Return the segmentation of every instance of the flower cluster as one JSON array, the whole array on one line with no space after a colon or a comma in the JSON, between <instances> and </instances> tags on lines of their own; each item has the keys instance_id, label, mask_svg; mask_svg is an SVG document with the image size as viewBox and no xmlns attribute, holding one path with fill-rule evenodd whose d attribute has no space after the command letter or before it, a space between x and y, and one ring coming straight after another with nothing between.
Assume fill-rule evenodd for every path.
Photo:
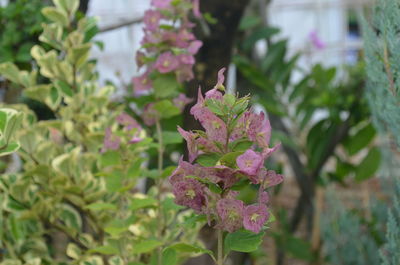
<instances>
[{"instance_id":1,"label":"flower cluster","mask_svg":"<svg viewBox=\"0 0 400 265\"><path fill-rule=\"evenodd\" d=\"M199 89L198 102L191 108L191 113L201 124L205 131L186 131L178 127L180 133L187 142L189 161L180 160L179 165L169 178L177 204L189 207L199 214L206 214L210 223L215 222L215 227L229 232L233 232L243 227L248 230L258 233L263 227L269 216L267 205L268 199L268 194L264 189L278 184L283 181L283 176L264 167L264 161L276 150L278 146L270 148L269 143L271 132L270 124L263 113L257 114L248 109L249 97L238 98L230 94L223 94L224 84L223 68L218 74L218 84L203 97ZM257 203L247 205L237 198L238 194L237 187L247 183L260 185Z\"/></svg>"},{"instance_id":2,"label":"flower cluster","mask_svg":"<svg viewBox=\"0 0 400 265\"><path fill-rule=\"evenodd\" d=\"M195 62L194 56L202 45L201 41L197 40L191 30L195 25L189 21L188 15L191 9L195 17L200 17L199 6L199 0L152 0L151 4L154 8L145 12L144 19L144 37L141 43L142 49L137 52L137 64L139 67L146 66L146 70L142 75L133 78L134 93L136 96L148 93L153 87L151 76L158 74L168 74L173 73L179 83L193 79L193 66Z\"/></svg>"},{"instance_id":3,"label":"flower cluster","mask_svg":"<svg viewBox=\"0 0 400 265\"><path fill-rule=\"evenodd\" d=\"M116 117L116 120L119 125L122 126L123 134L125 136L129 139L127 140L128 144L136 143L141 141L144 137L145 132L140 125L136 120L126 113L122 113ZM102 152L109 150L119 150L120 146L123 139L119 134L113 133L111 127L105 129L105 135L103 145Z\"/></svg>"}]
</instances>

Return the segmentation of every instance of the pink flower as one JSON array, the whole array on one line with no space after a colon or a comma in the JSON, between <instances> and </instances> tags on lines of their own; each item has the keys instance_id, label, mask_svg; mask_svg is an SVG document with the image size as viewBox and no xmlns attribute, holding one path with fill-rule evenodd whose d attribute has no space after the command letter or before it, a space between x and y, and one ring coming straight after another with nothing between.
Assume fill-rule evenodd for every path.
<instances>
[{"instance_id":1,"label":"pink flower","mask_svg":"<svg viewBox=\"0 0 400 265\"><path fill-rule=\"evenodd\" d=\"M250 140L253 141L257 142L258 145L263 148L268 147L270 139L271 133L271 127L268 119L265 118L265 115L262 111L260 114L250 113L247 114L245 119L247 123L247 133Z\"/></svg>"},{"instance_id":2,"label":"pink flower","mask_svg":"<svg viewBox=\"0 0 400 265\"><path fill-rule=\"evenodd\" d=\"M157 8L164 9L169 8L170 6L170 4L172 0L152 0L151 5Z\"/></svg>"},{"instance_id":3,"label":"pink flower","mask_svg":"<svg viewBox=\"0 0 400 265\"><path fill-rule=\"evenodd\" d=\"M206 92L205 97L207 99L213 99L218 101L222 101L223 97L222 93L219 91L218 90L218 89L214 87L214 88Z\"/></svg>"},{"instance_id":4,"label":"pink flower","mask_svg":"<svg viewBox=\"0 0 400 265\"><path fill-rule=\"evenodd\" d=\"M148 103L144 108L142 117L144 122L147 126L151 126L155 124L157 119L159 118L159 114L154 108L154 103Z\"/></svg>"},{"instance_id":5,"label":"pink flower","mask_svg":"<svg viewBox=\"0 0 400 265\"><path fill-rule=\"evenodd\" d=\"M269 194L267 192L262 190L262 187L260 187L259 195L258 198L258 202L261 204L267 204L269 200Z\"/></svg>"},{"instance_id":6,"label":"pink flower","mask_svg":"<svg viewBox=\"0 0 400 265\"><path fill-rule=\"evenodd\" d=\"M158 32L148 31L150 30L144 30L145 34L141 42L140 43L141 45L150 44L155 44L153 45L160 43L162 39L162 35ZM156 51L156 48L150 48L152 49L146 48L149 51Z\"/></svg>"},{"instance_id":7,"label":"pink flower","mask_svg":"<svg viewBox=\"0 0 400 265\"><path fill-rule=\"evenodd\" d=\"M274 170L270 170L262 169L259 173L259 179L263 184L264 188L266 188L278 185L279 184L283 181L283 175L279 174L277 174Z\"/></svg>"},{"instance_id":8,"label":"pink flower","mask_svg":"<svg viewBox=\"0 0 400 265\"><path fill-rule=\"evenodd\" d=\"M325 42L322 41L319 37L317 31L312 31L309 35L310 40L314 47L318 50L323 50L326 46Z\"/></svg>"},{"instance_id":9,"label":"pink flower","mask_svg":"<svg viewBox=\"0 0 400 265\"><path fill-rule=\"evenodd\" d=\"M175 70L176 74L178 82L183 83L183 82L192 80L194 77L193 71L192 70L192 66L186 65L181 65L176 71Z\"/></svg>"},{"instance_id":10,"label":"pink flower","mask_svg":"<svg viewBox=\"0 0 400 265\"><path fill-rule=\"evenodd\" d=\"M197 134L183 130L182 128L178 126L178 131L185 140L187 143L187 147L189 154L189 162L191 163L195 160L198 155L198 151L197 146L195 142L196 140Z\"/></svg>"},{"instance_id":11,"label":"pink flower","mask_svg":"<svg viewBox=\"0 0 400 265\"><path fill-rule=\"evenodd\" d=\"M261 154L257 153L250 149L249 148L246 152L241 155L237 157L236 161L240 171L248 175L253 176L257 175L257 174L261 167L264 161L264 160Z\"/></svg>"},{"instance_id":12,"label":"pink flower","mask_svg":"<svg viewBox=\"0 0 400 265\"><path fill-rule=\"evenodd\" d=\"M206 174L206 178L212 182L218 185L224 189L228 189L232 187L235 183L236 184L239 179L236 175L236 170L230 168L225 166L218 165L218 166L211 167L204 169L207 173Z\"/></svg>"},{"instance_id":13,"label":"pink flower","mask_svg":"<svg viewBox=\"0 0 400 265\"><path fill-rule=\"evenodd\" d=\"M148 73L146 73L138 77L134 77L132 80L133 84L134 95L137 96L142 95L149 91L152 87L152 85L151 81L148 76Z\"/></svg>"},{"instance_id":14,"label":"pink flower","mask_svg":"<svg viewBox=\"0 0 400 265\"><path fill-rule=\"evenodd\" d=\"M179 66L179 62L176 56L175 56L170 52L169 51L161 54L158 58L154 66L160 73L167 73L175 70Z\"/></svg>"},{"instance_id":15,"label":"pink flower","mask_svg":"<svg viewBox=\"0 0 400 265\"><path fill-rule=\"evenodd\" d=\"M223 68L218 71L218 78L217 83L214 87L214 89L222 89L220 88L224 89L224 85L223 84L225 79L224 74L224 73L226 69L227 68Z\"/></svg>"},{"instance_id":16,"label":"pink flower","mask_svg":"<svg viewBox=\"0 0 400 265\"><path fill-rule=\"evenodd\" d=\"M185 161L184 162L182 156L179 161L178 167L177 167L169 178L169 182L173 185L178 182L182 180L183 180L184 177L189 176L197 176L201 177L202 176L201 171L202 173L201 167L200 169L198 165L193 165L190 163Z\"/></svg>"},{"instance_id":17,"label":"pink flower","mask_svg":"<svg viewBox=\"0 0 400 265\"><path fill-rule=\"evenodd\" d=\"M193 0L193 12L194 16L198 18L201 17L200 8L199 4L200 0Z\"/></svg>"},{"instance_id":18,"label":"pink flower","mask_svg":"<svg viewBox=\"0 0 400 265\"><path fill-rule=\"evenodd\" d=\"M188 48L190 45L190 41L192 41L196 39L193 33L192 33L185 28L182 28L178 33L176 36L176 40L175 45L180 48Z\"/></svg>"},{"instance_id":19,"label":"pink flower","mask_svg":"<svg viewBox=\"0 0 400 265\"><path fill-rule=\"evenodd\" d=\"M108 150L118 150L120 146L121 139L117 136L112 134L111 128L107 128L105 131L105 136L103 144L103 148L102 148L101 152L104 152Z\"/></svg>"},{"instance_id":20,"label":"pink flower","mask_svg":"<svg viewBox=\"0 0 400 265\"><path fill-rule=\"evenodd\" d=\"M129 115L126 113L122 113L116 117L116 120L117 122L125 127L125 130L130 131L134 129L133 134L132 136L131 134L131 140L130 138L129 143L137 143L143 140L140 136L140 132L142 131L142 128L138 122Z\"/></svg>"},{"instance_id":21,"label":"pink flower","mask_svg":"<svg viewBox=\"0 0 400 265\"><path fill-rule=\"evenodd\" d=\"M141 129L141 127L136 120L126 113L124 113L126 112L122 113L116 117L116 121L120 124L124 126L125 126L126 130L131 130L135 128L137 129Z\"/></svg>"},{"instance_id":22,"label":"pink flower","mask_svg":"<svg viewBox=\"0 0 400 265\"><path fill-rule=\"evenodd\" d=\"M266 159L274 153L281 145L279 142L277 145L276 145L272 148L267 148L269 147L264 148L262 152L262 157L263 155L264 161Z\"/></svg>"},{"instance_id":23,"label":"pink flower","mask_svg":"<svg viewBox=\"0 0 400 265\"><path fill-rule=\"evenodd\" d=\"M194 40L196 41L192 41L189 45L188 49L187 49L189 53L193 55L197 53L200 48L201 48L203 44L202 41L198 40Z\"/></svg>"},{"instance_id":24,"label":"pink flower","mask_svg":"<svg viewBox=\"0 0 400 265\"><path fill-rule=\"evenodd\" d=\"M220 151L213 141L210 140L204 137L199 137L196 139L196 143L197 145L199 150L203 151L203 153L213 153L218 152Z\"/></svg>"},{"instance_id":25,"label":"pink flower","mask_svg":"<svg viewBox=\"0 0 400 265\"><path fill-rule=\"evenodd\" d=\"M261 230L264 224L267 220L269 216L269 214L265 205L259 204L254 204L245 207L243 213L243 224L244 228L251 231L255 233L259 233Z\"/></svg>"},{"instance_id":26,"label":"pink flower","mask_svg":"<svg viewBox=\"0 0 400 265\"><path fill-rule=\"evenodd\" d=\"M243 227L243 213L244 205L241 200L223 198L225 199L218 200L216 208L220 221L217 225L217 229L218 228L222 229L231 233Z\"/></svg>"},{"instance_id":27,"label":"pink flower","mask_svg":"<svg viewBox=\"0 0 400 265\"><path fill-rule=\"evenodd\" d=\"M196 120L198 120L205 129L209 140L217 141L223 143L225 143L227 135L227 131L226 124L206 107L204 105L204 99L201 93L201 91L199 88L198 97L198 101L191 109L190 113L194 116Z\"/></svg>"},{"instance_id":28,"label":"pink flower","mask_svg":"<svg viewBox=\"0 0 400 265\"><path fill-rule=\"evenodd\" d=\"M179 61L184 64L191 65L193 65L195 62L195 57L194 59L193 55L187 54L180 54L179 56L178 54Z\"/></svg>"},{"instance_id":29,"label":"pink flower","mask_svg":"<svg viewBox=\"0 0 400 265\"><path fill-rule=\"evenodd\" d=\"M159 22L162 17L161 13L159 11L151 10L147 10L144 15L143 20L147 30L153 31L157 29L159 25Z\"/></svg>"},{"instance_id":30,"label":"pink flower","mask_svg":"<svg viewBox=\"0 0 400 265\"><path fill-rule=\"evenodd\" d=\"M174 105L180 109L182 111L184 110L185 106L193 101L193 99L186 97L186 95L182 93L180 93L178 97L174 98L173 101Z\"/></svg>"},{"instance_id":31,"label":"pink flower","mask_svg":"<svg viewBox=\"0 0 400 265\"><path fill-rule=\"evenodd\" d=\"M204 191L204 185L193 179L188 178L184 178L183 180L178 182L173 185L173 193L175 196L175 203L179 205L186 206L193 209L198 213L203 213L205 205L206 199Z\"/></svg>"}]
</instances>

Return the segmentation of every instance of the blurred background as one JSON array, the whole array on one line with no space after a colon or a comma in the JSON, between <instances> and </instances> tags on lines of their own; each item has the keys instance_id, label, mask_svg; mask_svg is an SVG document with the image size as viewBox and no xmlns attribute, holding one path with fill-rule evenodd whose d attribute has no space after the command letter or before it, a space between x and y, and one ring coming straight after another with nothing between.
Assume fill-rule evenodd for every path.
<instances>
[{"instance_id":1,"label":"blurred background","mask_svg":"<svg viewBox=\"0 0 400 265\"><path fill-rule=\"evenodd\" d=\"M400 132L388 129L378 112L377 102L384 107L386 100L373 93L367 81L368 64L366 65L361 15L369 19L376 3L372 0L200 0L200 7L205 19L196 22L195 34L205 43L196 58L195 79L187 85L188 96L194 98L199 84L205 89L213 88L217 71L223 67L228 67L227 89L242 95L250 93L253 97L254 108L267 111L273 130L273 142L283 145L269 166L283 172L285 180L274 192L270 205L276 219L267 233L263 247L256 252L231 258L230 264L288 264L379 265L382 253L378 250L387 242L386 229L389 209L396 194L396 180L399 176L400 156L398 139ZM150 6L150 0L82 0L80 10L82 14L99 17L98 32L95 38L99 45L92 49L92 57L96 60L101 83L113 83L118 89L115 100L124 100L131 87L131 79L139 74L134 60L143 35L142 15ZM30 49L37 41L43 19L39 11L49 1L41 0L2 0L0 12L0 62L13 61L23 68L29 69L31 64ZM9 104L18 100L18 93L14 90L8 92L6 82L1 81L0 97ZM187 113L183 118L186 129L197 128ZM198 257L187 264L208 264L206 258ZM40 117L48 117L47 110L37 106ZM207 241L207 228L203 228L203 237ZM169 153L182 152L178 146ZM172 163L177 156L171 156Z\"/></svg>"}]
</instances>

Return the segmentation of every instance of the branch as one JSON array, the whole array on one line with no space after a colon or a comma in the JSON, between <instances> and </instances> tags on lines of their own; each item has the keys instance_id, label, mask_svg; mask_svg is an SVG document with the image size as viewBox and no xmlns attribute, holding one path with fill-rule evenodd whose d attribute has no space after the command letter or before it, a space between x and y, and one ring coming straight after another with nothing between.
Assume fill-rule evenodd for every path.
<instances>
[{"instance_id":1,"label":"branch","mask_svg":"<svg viewBox=\"0 0 400 265\"><path fill-rule=\"evenodd\" d=\"M138 17L130 20L126 20L117 24L112 25L103 27L99 29L99 33L101 33L114 30L120 28L132 25L138 23L140 23L143 19L143 17Z\"/></svg>"}]
</instances>

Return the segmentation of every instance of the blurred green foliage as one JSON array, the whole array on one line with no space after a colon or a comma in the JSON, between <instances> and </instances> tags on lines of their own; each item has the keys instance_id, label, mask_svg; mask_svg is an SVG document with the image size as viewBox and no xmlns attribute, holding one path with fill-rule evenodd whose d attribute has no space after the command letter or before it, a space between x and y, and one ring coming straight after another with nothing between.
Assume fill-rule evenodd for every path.
<instances>
[{"instance_id":1,"label":"blurred green foliage","mask_svg":"<svg viewBox=\"0 0 400 265\"><path fill-rule=\"evenodd\" d=\"M288 54L288 40L279 38L277 28L262 25L262 21L250 16L241 21L242 37L237 44L238 52L234 57L234 61L240 73L240 87L250 87L239 92L258 95L255 99L267 112L274 130L272 136L274 140L282 142L282 147L301 192L293 215L281 224L282 231L275 234L275 239L281 250L296 258L311 261L316 257L307 243L292 236L305 214L308 234L311 235L314 212L313 202L316 186L337 182L345 186L348 181L363 181L375 175L380 166L381 154L374 141L376 133L371 123L370 113L364 93L364 70L362 65L351 67L324 67L318 63L307 70L301 67L299 61L301 54ZM267 48L265 54L257 52L257 44L262 41ZM282 264L282 252L278 256L278 264ZM335 166L326 167L328 161ZM286 220L280 216L278 220ZM293 243L297 247L290 247Z\"/></svg>"},{"instance_id":2,"label":"blurred green foliage","mask_svg":"<svg viewBox=\"0 0 400 265\"><path fill-rule=\"evenodd\" d=\"M15 0L0 8L0 62L12 61L21 67L26 69L30 69L30 63L32 59L30 52L32 46L38 43L38 37L42 30L41 24L43 23L45 19L43 15L39 11L49 2L44 0Z\"/></svg>"}]
</instances>

